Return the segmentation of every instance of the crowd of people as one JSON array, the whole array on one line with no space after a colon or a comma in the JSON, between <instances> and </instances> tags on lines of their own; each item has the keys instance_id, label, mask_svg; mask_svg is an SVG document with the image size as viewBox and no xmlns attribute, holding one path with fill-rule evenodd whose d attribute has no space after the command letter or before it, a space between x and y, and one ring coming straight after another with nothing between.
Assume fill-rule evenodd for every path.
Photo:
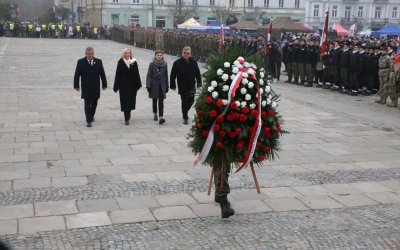
<instances>
[{"instance_id":1,"label":"crowd of people","mask_svg":"<svg viewBox=\"0 0 400 250\"><path fill-rule=\"evenodd\" d=\"M91 39L110 39L110 25L98 26L94 26L89 23L84 23L83 25L78 23L73 24L51 23L24 22L6 22L2 21L0 24L0 36L12 37L29 38L68 38Z\"/></svg>"}]
</instances>

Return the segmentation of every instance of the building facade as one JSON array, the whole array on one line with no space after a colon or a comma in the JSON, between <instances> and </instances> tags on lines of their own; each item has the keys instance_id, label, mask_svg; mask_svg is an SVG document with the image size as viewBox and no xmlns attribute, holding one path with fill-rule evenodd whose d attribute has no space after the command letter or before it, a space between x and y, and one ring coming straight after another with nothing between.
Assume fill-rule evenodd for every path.
<instances>
[{"instance_id":1,"label":"building facade","mask_svg":"<svg viewBox=\"0 0 400 250\"><path fill-rule=\"evenodd\" d=\"M143 27L160 27L171 28L176 27L177 23L182 22L182 18L193 17L198 20L201 24L206 25L212 21L220 21L225 22L229 16L234 17L240 20L252 18L260 22L266 22L280 16L289 16L295 21L299 21L304 19L306 0L59 0L61 4L65 4L69 9L73 1L74 5L75 20L78 21L78 17L83 18L83 22L87 21L95 25L124 25L139 24Z\"/></svg>"},{"instance_id":2,"label":"building facade","mask_svg":"<svg viewBox=\"0 0 400 250\"><path fill-rule=\"evenodd\" d=\"M316 28L322 28L324 21L326 11L329 7L329 18L330 28L335 23L339 23L348 29L352 24L357 24L359 30L364 29L369 29L376 30L381 28L387 24L400 24L400 0L307 0L305 4L305 23L306 23Z\"/></svg>"}]
</instances>

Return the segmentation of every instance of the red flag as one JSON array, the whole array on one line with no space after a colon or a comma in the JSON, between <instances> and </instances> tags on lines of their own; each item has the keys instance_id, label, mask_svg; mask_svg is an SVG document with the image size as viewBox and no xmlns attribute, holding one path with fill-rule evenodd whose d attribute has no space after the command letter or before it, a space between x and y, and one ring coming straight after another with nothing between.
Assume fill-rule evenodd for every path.
<instances>
[{"instance_id":1,"label":"red flag","mask_svg":"<svg viewBox=\"0 0 400 250\"><path fill-rule=\"evenodd\" d=\"M221 25L220 33L219 36L218 47L218 51L220 54L224 46L224 28L222 23Z\"/></svg>"},{"instance_id":2,"label":"red flag","mask_svg":"<svg viewBox=\"0 0 400 250\"><path fill-rule=\"evenodd\" d=\"M325 13L325 17L324 26L321 37L320 44L320 54L321 58L327 51L328 45L328 38L327 40L328 35L328 31L329 13L329 8L328 8Z\"/></svg>"},{"instance_id":3,"label":"red flag","mask_svg":"<svg viewBox=\"0 0 400 250\"><path fill-rule=\"evenodd\" d=\"M268 33L268 41L270 41L272 36L272 21L271 21L269 26Z\"/></svg>"}]
</instances>

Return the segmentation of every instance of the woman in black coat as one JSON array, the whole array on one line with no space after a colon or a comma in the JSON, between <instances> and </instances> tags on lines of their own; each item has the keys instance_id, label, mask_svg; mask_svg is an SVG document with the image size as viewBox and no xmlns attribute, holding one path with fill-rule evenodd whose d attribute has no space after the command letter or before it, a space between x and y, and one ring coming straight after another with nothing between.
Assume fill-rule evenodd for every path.
<instances>
[{"instance_id":1,"label":"woman in black coat","mask_svg":"<svg viewBox=\"0 0 400 250\"><path fill-rule=\"evenodd\" d=\"M125 125L129 125L129 121L131 117L131 110L135 110L137 92L142 85L138 69L138 65L135 58L132 57L132 51L126 47L122 52L122 58L118 61L113 90L116 92L119 90L121 109L122 113L124 111Z\"/></svg>"},{"instance_id":2,"label":"woman in black coat","mask_svg":"<svg viewBox=\"0 0 400 250\"><path fill-rule=\"evenodd\" d=\"M163 124L166 120L163 118L164 106L164 100L168 91L168 72L167 63L164 61L163 52L159 50L155 51L155 56L152 62L150 62L146 79L146 87L148 91L150 99L151 97L153 101L152 105L154 116L154 121L158 121L157 112L157 104L158 102L159 120L159 124Z\"/></svg>"}]
</instances>

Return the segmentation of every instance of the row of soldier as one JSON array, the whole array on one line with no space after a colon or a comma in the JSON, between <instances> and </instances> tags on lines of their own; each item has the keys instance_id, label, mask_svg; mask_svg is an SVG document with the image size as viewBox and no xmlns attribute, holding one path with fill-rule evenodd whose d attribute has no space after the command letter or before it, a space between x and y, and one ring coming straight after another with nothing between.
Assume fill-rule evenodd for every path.
<instances>
[{"instance_id":1,"label":"row of soldier","mask_svg":"<svg viewBox=\"0 0 400 250\"><path fill-rule=\"evenodd\" d=\"M0 36L29 38L69 38L92 39L110 39L110 26L92 26L87 23L83 25L79 24L75 24L49 23L50 24L27 23L1 22L0 25Z\"/></svg>"}]
</instances>

